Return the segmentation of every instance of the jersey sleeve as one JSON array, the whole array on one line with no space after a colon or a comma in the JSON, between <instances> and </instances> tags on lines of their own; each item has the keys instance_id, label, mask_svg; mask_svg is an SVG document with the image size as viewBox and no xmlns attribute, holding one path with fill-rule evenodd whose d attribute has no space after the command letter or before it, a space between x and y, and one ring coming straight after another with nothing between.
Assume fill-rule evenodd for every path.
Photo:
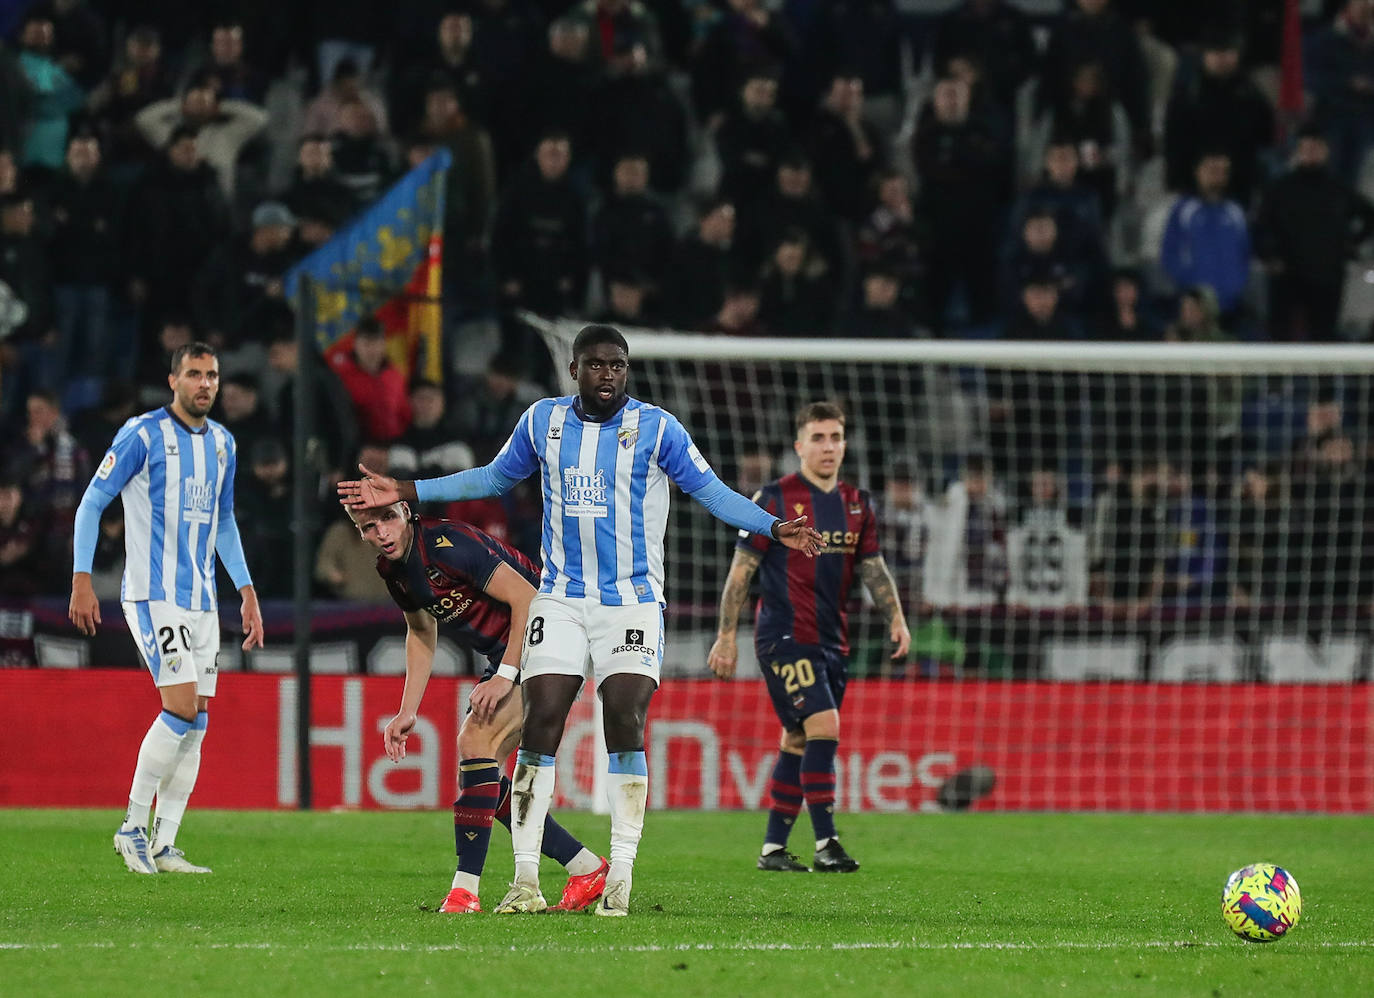
<instances>
[{"instance_id":1,"label":"jersey sleeve","mask_svg":"<svg viewBox=\"0 0 1374 998\"><path fill-rule=\"evenodd\" d=\"M138 424L130 420L119 432L93 475L90 486L110 497L117 495L144 464L148 456L147 445L138 431Z\"/></svg>"},{"instance_id":2,"label":"jersey sleeve","mask_svg":"<svg viewBox=\"0 0 1374 998\"><path fill-rule=\"evenodd\" d=\"M859 561L880 555L877 517L870 494L861 490L859 494L863 510L863 514L856 551L856 556Z\"/></svg>"},{"instance_id":3,"label":"jersey sleeve","mask_svg":"<svg viewBox=\"0 0 1374 998\"><path fill-rule=\"evenodd\" d=\"M517 482L526 478L539 468L540 456L535 447L533 433L540 402L536 402L523 413L510 437L491 463L493 470L507 478Z\"/></svg>"},{"instance_id":4,"label":"jersey sleeve","mask_svg":"<svg viewBox=\"0 0 1374 998\"><path fill-rule=\"evenodd\" d=\"M709 464L700 452L685 429L675 417L664 412L664 427L658 454L658 464L674 483L683 491L690 494L704 487L716 477Z\"/></svg>"},{"instance_id":5,"label":"jersey sleeve","mask_svg":"<svg viewBox=\"0 0 1374 998\"><path fill-rule=\"evenodd\" d=\"M432 532L426 540L430 562L441 566L447 571L470 579L484 589L502 561L499 555L485 544L463 532L444 525Z\"/></svg>"},{"instance_id":6,"label":"jersey sleeve","mask_svg":"<svg viewBox=\"0 0 1374 998\"><path fill-rule=\"evenodd\" d=\"M751 551L761 556L765 554L774 542L773 538L741 529L738 536L736 548ZM778 493L769 486L755 493L752 498L756 505L775 517L779 516L778 509L780 504Z\"/></svg>"}]
</instances>

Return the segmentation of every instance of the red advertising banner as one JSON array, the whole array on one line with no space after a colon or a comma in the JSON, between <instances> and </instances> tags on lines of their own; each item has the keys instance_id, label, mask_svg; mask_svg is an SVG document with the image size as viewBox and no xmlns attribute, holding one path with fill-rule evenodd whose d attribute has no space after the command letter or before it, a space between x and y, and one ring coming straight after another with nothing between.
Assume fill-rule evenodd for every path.
<instances>
[{"instance_id":1,"label":"red advertising banner","mask_svg":"<svg viewBox=\"0 0 1374 998\"><path fill-rule=\"evenodd\" d=\"M952 775L975 764L992 768L997 785L975 810L1095 810L1371 812L1374 804L1374 686L1147 683L911 682L869 680L851 683L843 710L837 805L843 811L934 810L937 791ZM123 806L142 734L159 707L147 675L131 670L0 669L0 806ZM319 808L443 808L455 796L455 731L471 680L432 679L406 761L394 765L384 756L380 732L400 701L400 677L320 676L312 679L312 753L314 805ZM648 741L652 806L662 808L758 808L765 805L778 730L761 683L669 680L653 701ZM213 704L194 806L275 809L296 806L296 683L292 677L228 673ZM559 761L559 807L591 807L593 796L594 723L591 696L585 695L570 719ZM57 704L73 706L72 720L59 728L43 721Z\"/></svg>"}]
</instances>

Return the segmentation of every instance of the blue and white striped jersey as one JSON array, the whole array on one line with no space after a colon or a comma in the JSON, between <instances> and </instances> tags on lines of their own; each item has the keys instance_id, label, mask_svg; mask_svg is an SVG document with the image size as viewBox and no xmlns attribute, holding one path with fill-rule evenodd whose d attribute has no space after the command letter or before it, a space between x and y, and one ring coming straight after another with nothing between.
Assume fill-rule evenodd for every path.
<instances>
[{"instance_id":1,"label":"blue and white striped jersey","mask_svg":"<svg viewBox=\"0 0 1374 998\"><path fill-rule=\"evenodd\" d=\"M126 562L120 598L126 601L167 601L189 610L216 611L215 570L216 544L221 522L232 522L236 455L235 440L224 426L210 419L201 430L193 430L164 407L130 419L120 430L93 477L90 486L108 496L121 495L124 506Z\"/></svg>"},{"instance_id":2,"label":"blue and white striped jersey","mask_svg":"<svg viewBox=\"0 0 1374 998\"><path fill-rule=\"evenodd\" d=\"M606 605L665 602L663 541L669 508L669 480L690 494L717 478L677 419L661 408L630 398L615 416L600 423L581 418L573 396L538 400L522 415L512 435L490 466L515 482L539 470L543 495L542 577L539 591L574 598L590 598Z\"/></svg>"}]
</instances>

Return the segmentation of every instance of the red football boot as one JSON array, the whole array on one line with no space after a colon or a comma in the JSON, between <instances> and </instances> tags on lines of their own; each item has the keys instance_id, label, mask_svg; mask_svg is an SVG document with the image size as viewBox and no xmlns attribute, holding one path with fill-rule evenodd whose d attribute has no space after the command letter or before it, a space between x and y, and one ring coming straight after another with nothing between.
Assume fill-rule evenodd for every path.
<instances>
[{"instance_id":1,"label":"red football boot","mask_svg":"<svg viewBox=\"0 0 1374 998\"><path fill-rule=\"evenodd\" d=\"M598 901L604 892L609 866L607 859L602 858L600 867L591 873L579 876L569 876L560 903L550 910L562 912L573 912L586 910Z\"/></svg>"},{"instance_id":2,"label":"red football boot","mask_svg":"<svg viewBox=\"0 0 1374 998\"><path fill-rule=\"evenodd\" d=\"M454 887L447 895L439 910L445 913L481 913L482 910L478 896L463 888Z\"/></svg>"}]
</instances>

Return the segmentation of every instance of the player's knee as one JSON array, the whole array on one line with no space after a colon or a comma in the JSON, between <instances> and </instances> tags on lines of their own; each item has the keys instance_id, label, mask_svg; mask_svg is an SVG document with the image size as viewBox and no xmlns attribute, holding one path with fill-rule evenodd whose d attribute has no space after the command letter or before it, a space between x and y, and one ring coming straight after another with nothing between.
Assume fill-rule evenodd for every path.
<instances>
[{"instance_id":1,"label":"player's knee","mask_svg":"<svg viewBox=\"0 0 1374 998\"><path fill-rule=\"evenodd\" d=\"M494 733L477 726L465 723L460 730L457 743L459 759L478 758L491 758L495 756L496 747Z\"/></svg>"},{"instance_id":2,"label":"player's knee","mask_svg":"<svg viewBox=\"0 0 1374 998\"><path fill-rule=\"evenodd\" d=\"M800 754L804 749L807 735L803 729L784 729L780 741L780 750Z\"/></svg>"},{"instance_id":3,"label":"player's knee","mask_svg":"<svg viewBox=\"0 0 1374 998\"><path fill-rule=\"evenodd\" d=\"M804 722L804 739L823 738L835 740L839 740L839 720L837 711L825 711L806 718Z\"/></svg>"}]
</instances>

